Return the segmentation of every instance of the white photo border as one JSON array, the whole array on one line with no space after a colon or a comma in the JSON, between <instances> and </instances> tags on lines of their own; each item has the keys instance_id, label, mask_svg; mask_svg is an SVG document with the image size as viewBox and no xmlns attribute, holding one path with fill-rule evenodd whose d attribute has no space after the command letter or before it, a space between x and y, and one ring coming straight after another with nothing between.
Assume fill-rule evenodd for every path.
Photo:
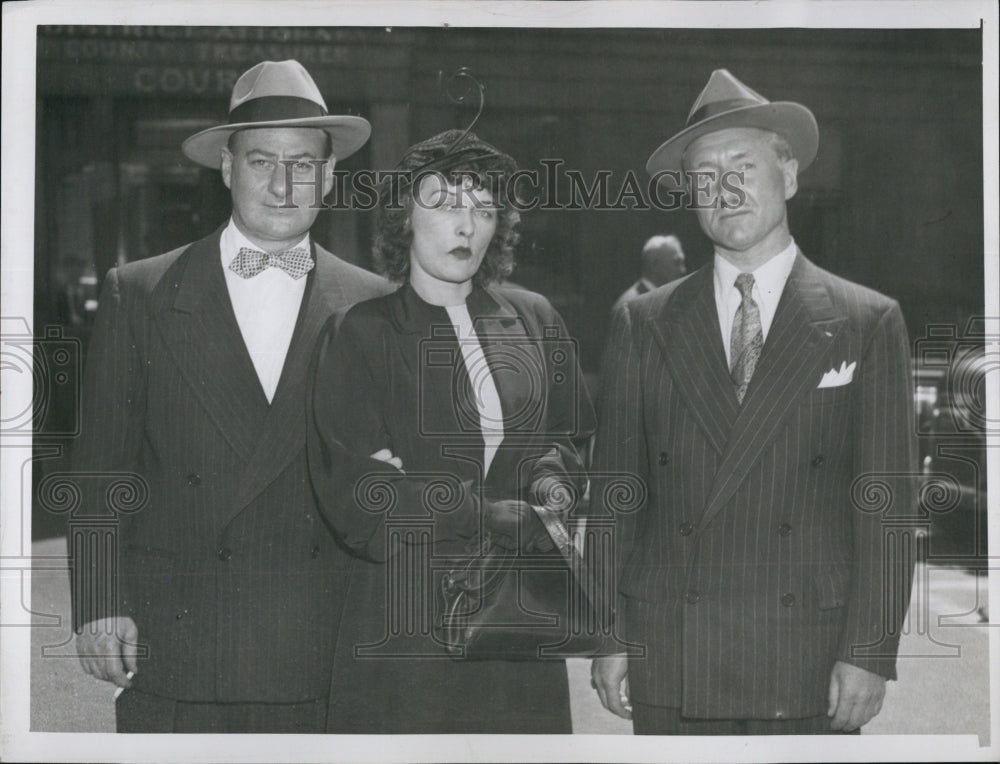
<instances>
[{"instance_id":1,"label":"white photo border","mask_svg":"<svg viewBox=\"0 0 1000 764\"><path fill-rule=\"evenodd\" d=\"M110 2L90 3L38 1L3 5L2 276L0 299L3 317L33 317L35 82L37 26L49 24L142 25L224 25L238 19L241 26L306 26L391 26L516 27L662 27L719 28L752 27L865 28L982 27L984 52L983 101L985 239L985 317L1000 316L998 237L997 52L998 20L996 3L967 0L908 1L726 2L351 2L301 0L281 6L289 12L276 14L274 2ZM325 736L133 735L30 732L29 719L30 629L13 626L0 631L2 694L0 701L0 757L8 761L304 761L786 761L831 760L857 761L996 760L1000 744L997 629L990 629L991 744L981 749L975 736L868 736L820 739L790 738L656 738L596 736ZM30 441L4 435L0 452L0 484L3 488L0 560L0 613L19 600L30 611L30 571L18 567L31 552L30 500L12 489L30 477ZM3 376L3 415L30 407L32 378ZM988 421L1000 419L997 373L988 377ZM989 497L990 539L1000 539L1000 510L996 491ZM990 486L998 475L997 433L988 444ZM993 613L1000 613L996 582L989 593Z\"/></svg>"}]
</instances>

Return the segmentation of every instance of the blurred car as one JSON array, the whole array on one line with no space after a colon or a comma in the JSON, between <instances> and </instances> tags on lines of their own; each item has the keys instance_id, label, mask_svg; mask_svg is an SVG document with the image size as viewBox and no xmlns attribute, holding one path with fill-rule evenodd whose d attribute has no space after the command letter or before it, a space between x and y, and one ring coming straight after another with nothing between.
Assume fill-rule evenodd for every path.
<instances>
[{"instance_id":1,"label":"blurred car","mask_svg":"<svg viewBox=\"0 0 1000 764\"><path fill-rule=\"evenodd\" d=\"M946 369L916 365L915 400L921 464L924 479L921 492L921 508L930 520L931 539L928 561L977 569L987 567L987 492L986 437L988 422L986 404L986 381L992 361L986 352L985 345L960 343L955 345Z\"/></svg>"}]
</instances>

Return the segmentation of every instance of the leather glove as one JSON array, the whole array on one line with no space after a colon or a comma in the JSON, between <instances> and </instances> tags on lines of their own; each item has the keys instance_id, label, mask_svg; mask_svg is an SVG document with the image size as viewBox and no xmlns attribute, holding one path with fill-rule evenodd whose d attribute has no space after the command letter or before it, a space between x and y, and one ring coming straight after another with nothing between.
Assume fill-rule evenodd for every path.
<instances>
[{"instance_id":1,"label":"leather glove","mask_svg":"<svg viewBox=\"0 0 1000 764\"><path fill-rule=\"evenodd\" d=\"M486 500L483 505L484 509L484 525L499 545L511 550L531 548L536 541L542 537L547 537L547 531L534 510L528 503L518 500L500 500L494 501Z\"/></svg>"}]
</instances>

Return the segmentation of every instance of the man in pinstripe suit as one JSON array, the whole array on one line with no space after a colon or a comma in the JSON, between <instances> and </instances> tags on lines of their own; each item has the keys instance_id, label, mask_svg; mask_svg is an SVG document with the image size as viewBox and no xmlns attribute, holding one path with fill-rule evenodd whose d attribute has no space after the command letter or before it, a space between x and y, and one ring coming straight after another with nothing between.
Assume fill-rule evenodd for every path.
<instances>
[{"instance_id":1,"label":"man in pinstripe suit","mask_svg":"<svg viewBox=\"0 0 1000 764\"><path fill-rule=\"evenodd\" d=\"M632 513L604 506L616 519L617 634L642 648L637 655L598 657L592 667L593 683L607 709L632 720L637 734L815 734L856 731L880 711L886 679L893 679L900 628L908 601L912 567L907 519L912 513L915 462L909 344L897 302L819 269L799 251L789 231L785 204L797 191L797 175L816 155L819 134L812 113L801 104L768 101L724 70L717 70L697 100L685 129L658 148L646 166L651 174L677 178L683 169L700 224L715 246L714 264L628 303L618 311L610 337L594 474L636 476L645 490L644 502Z\"/></svg>"},{"instance_id":2,"label":"man in pinstripe suit","mask_svg":"<svg viewBox=\"0 0 1000 764\"><path fill-rule=\"evenodd\" d=\"M236 81L227 124L201 131L184 142L184 153L199 164L220 170L234 202L231 220L206 238L163 255L113 268L105 280L87 363L82 434L73 458L87 512L100 517L107 501L101 477L126 476L141 485L147 503L117 527L117 555L95 559L87 548L71 545L75 622L80 660L90 674L118 685L117 729L124 732L323 732L338 622L350 562L319 517L308 476L305 451L307 378L315 341L329 316L342 307L389 291L385 281L337 258L309 239L319 209L316 184L329 193L334 159L349 155L367 140L371 127L360 117L330 115L310 75L295 61L259 63Z\"/></svg>"}]
</instances>

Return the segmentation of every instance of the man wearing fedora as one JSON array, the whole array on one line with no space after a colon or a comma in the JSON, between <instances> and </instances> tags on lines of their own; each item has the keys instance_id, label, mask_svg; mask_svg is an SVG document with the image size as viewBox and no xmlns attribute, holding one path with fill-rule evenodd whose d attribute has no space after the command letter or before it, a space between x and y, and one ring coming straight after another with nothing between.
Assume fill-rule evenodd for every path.
<instances>
[{"instance_id":1,"label":"man wearing fedora","mask_svg":"<svg viewBox=\"0 0 1000 764\"><path fill-rule=\"evenodd\" d=\"M117 559L109 565L90 565L81 553L73 557L74 623L80 660L88 673L122 687L116 703L118 732L323 732L336 630L349 562L318 515L308 477L305 451L307 374L316 338L329 317L341 307L388 292L387 282L334 256L309 238L319 210L313 181L320 166L324 196L332 187L334 162L361 148L371 129L361 117L331 115L309 73L296 61L267 62L252 67L234 84L228 123L199 132L182 145L187 158L219 171L232 196L232 217L210 236L160 256L111 269L105 281L87 362L84 386L82 434L73 458L78 475L130 475L141 484L146 502L117 527ZM107 500L100 481L81 479L82 501L97 513Z\"/></svg>"},{"instance_id":2,"label":"man wearing fedora","mask_svg":"<svg viewBox=\"0 0 1000 764\"><path fill-rule=\"evenodd\" d=\"M626 513L607 503L600 508L616 519L617 634L638 648L635 654L600 657L592 665L593 682L606 709L629 718L638 734L821 734L856 731L880 711L887 679L893 679L901 624L909 600L915 464L909 346L902 314L896 301L819 269L798 249L789 231L785 204L797 191L797 177L818 153L818 131L812 112L798 103L768 101L725 70L716 70L692 108L686 128L655 150L646 171L665 180L686 175L689 199L715 250L714 263L625 304L616 314L604 368L608 371L595 450L595 474L637 475L645 489L639 507Z\"/></svg>"}]
</instances>

